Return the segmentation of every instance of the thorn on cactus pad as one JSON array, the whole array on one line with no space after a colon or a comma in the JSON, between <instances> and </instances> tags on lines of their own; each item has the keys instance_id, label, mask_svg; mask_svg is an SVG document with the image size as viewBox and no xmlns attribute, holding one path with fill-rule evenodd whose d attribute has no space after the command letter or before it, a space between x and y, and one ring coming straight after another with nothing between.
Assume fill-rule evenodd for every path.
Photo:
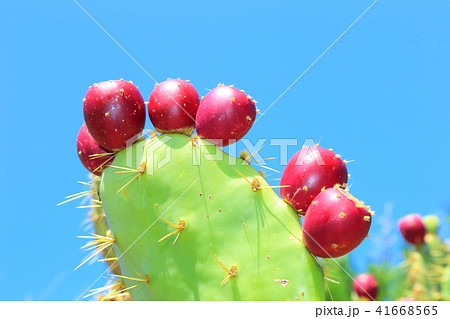
<instances>
[{"instance_id":1,"label":"thorn on cactus pad","mask_svg":"<svg viewBox=\"0 0 450 319\"><path fill-rule=\"evenodd\" d=\"M103 236L96 234L90 234L93 236L79 236L77 237L82 238L91 239L87 244L80 248L87 250L86 251L90 250L94 251L80 264L73 270L77 269L103 251L108 248L112 248L113 243L115 243L115 238L108 232L107 236Z\"/></svg>"},{"instance_id":2,"label":"thorn on cactus pad","mask_svg":"<svg viewBox=\"0 0 450 319\"><path fill-rule=\"evenodd\" d=\"M115 261L119 260L118 259L118 257L112 257L108 258L104 258L97 260L100 262Z\"/></svg>"},{"instance_id":3,"label":"thorn on cactus pad","mask_svg":"<svg viewBox=\"0 0 450 319\"><path fill-rule=\"evenodd\" d=\"M238 272L237 266L234 265L229 268L231 269L229 269L223 265L217 257L212 253L211 254L213 257L219 264L228 274L225 278L221 283L221 286L225 285L232 277L236 277L237 275L237 270Z\"/></svg>"},{"instance_id":4,"label":"thorn on cactus pad","mask_svg":"<svg viewBox=\"0 0 450 319\"><path fill-rule=\"evenodd\" d=\"M324 274L324 279L328 281L336 284L340 284L341 283L337 281L330 278L328 277L332 275L327 274Z\"/></svg>"},{"instance_id":5,"label":"thorn on cactus pad","mask_svg":"<svg viewBox=\"0 0 450 319\"><path fill-rule=\"evenodd\" d=\"M253 191L256 191L261 188L260 185L259 181L256 178L251 181L246 177L239 171L235 168L233 167L234 170L245 179L246 182L251 186Z\"/></svg>"},{"instance_id":6,"label":"thorn on cactus pad","mask_svg":"<svg viewBox=\"0 0 450 319\"><path fill-rule=\"evenodd\" d=\"M64 204L73 200L74 200L87 196L95 195L94 194L98 191L90 189L92 190L90 190L81 192L71 195L64 197L68 200L66 200L57 204L57 206Z\"/></svg>"},{"instance_id":7,"label":"thorn on cactus pad","mask_svg":"<svg viewBox=\"0 0 450 319\"><path fill-rule=\"evenodd\" d=\"M109 279L116 283L111 285L91 290L91 293L83 297L84 298L103 292L110 290L106 295L99 298L99 301L116 301L131 300L128 292L133 289L142 285L150 283L150 277L148 273L145 278L139 274L143 279L134 278L125 276L113 275L120 278L118 279L113 278ZM122 278L126 278L127 279L132 280L143 281L139 283L126 288Z\"/></svg>"},{"instance_id":8,"label":"thorn on cactus pad","mask_svg":"<svg viewBox=\"0 0 450 319\"><path fill-rule=\"evenodd\" d=\"M108 285L103 287L97 288L90 290L90 293L82 297L85 298L110 290L108 294L99 298L99 301L111 300L115 299L111 296L116 294L118 290L122 291L125 287L122 280L113 280L115 284Z\"/></svg>"},{"instance_id":9,"label":"thorn on cactus pad","mask_svg":"<svg viewBox=\"0 0 450 319\"><path fill-rule=\"evenodd\" d=\"M138 272L136 272L140 278L135 278L127 276L115 274L110 275L113 277L118 277L118 278L131 280L141 282L148 284L150 283L150 274L147 273L145 276L142 275Z\"/></svg>"},{"instance_id":10,"label":"thorn on cactus pad","mask_svg":"<svg viewBox=\"0 0 450 319\"><path fill-rule=\"evenodd\" d=\"M91 205L78 206L75 208L99 208L103 206L100 204L93 204Z\"/></svg>"},{"instance_id":11,"label":"thorn on cactus pad","mask_svg":"<svg viewBox=\"0 0 450 319\"><path fill-rule=\"evenodd\" d=\"M144 174L146 171L147 164L146 161L144 161L139 164L139 170L116 166L112 165L110 167L118 168L119 169L123 169L123 171L118 171L114 173L137 173L134 177L118 190L116 193L118 193L120 192L132 182L140 176Z\"/></svg>"},{"instance_id":12,"label":"thorn on cactus pad","mask_svg":"<svg viewBox=\"0 0 450 319\"><path fill-rule=\"evenodd\" d=\"M185 229L186 225L185 221L180 219L178 225L176 225L167 220L160 216L159 218L161 219L170 225L171 227L176 228L176 229L163 237L159 240L158 239L158 243L171 236L175 234L176 233L178 233L175 238L173 242L173 246L176 243L182 231Z\"/></svg>"}]
</instances>

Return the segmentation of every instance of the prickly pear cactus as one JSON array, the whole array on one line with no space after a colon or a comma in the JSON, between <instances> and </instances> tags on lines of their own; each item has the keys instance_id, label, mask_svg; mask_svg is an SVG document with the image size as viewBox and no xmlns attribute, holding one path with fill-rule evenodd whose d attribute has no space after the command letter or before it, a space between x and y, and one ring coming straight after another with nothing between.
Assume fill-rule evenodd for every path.
<instances>
[{"instance_id":1,"label":"prickly pear cactus","mask_svg":"<svg viewBox=\"0 0 450 319\"><path fill-rule=\"evenodd\" d=\"M114 249L122 274L120 278L133 300L325 300L323 272L316 260L304 246L301 229L296 212L276 195L261 175L242 159L229 156L216 146L206 140L175 134L165 134L143 140L116 154L114 162L103 171L99 187L99 193L110 229Z\"/></svg>"},{"instance_id":2,"label":"prickly pear cactus","mask_svg":"<svg viewBox=\"0 0 450 319\"><path fill-rule=\"evenodd\" d=\"M406 259L404 263L405 272L407 273L407 277L405 291L406 295L416 300L450 300L450 296L446 293L445 289L446 281L445 274L449 266L449 248L436 233L438 228L439 220L436 216L425 216L422 220L426 228L426 234L424 237L424 244L416 247L412 250L406 250Z\"/></svg>"}]
</instances>

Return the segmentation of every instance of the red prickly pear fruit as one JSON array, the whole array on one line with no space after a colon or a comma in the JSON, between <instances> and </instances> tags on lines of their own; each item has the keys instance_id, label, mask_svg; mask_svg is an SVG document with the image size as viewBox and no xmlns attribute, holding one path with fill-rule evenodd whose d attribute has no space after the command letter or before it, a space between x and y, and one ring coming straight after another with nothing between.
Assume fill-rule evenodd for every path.
<instances>
[{"instance_id":1,"label":"red prickly pear fruit","mask_svg":"<svg viewBox=\"0 0 450 319\"><path fill-rule=\"evenodd\" d=\"M176 79L169 79L156 85L150 96L147 107L150 120L156 129L162 133L180 133L188 135L192 133L195 127L195 119L200 101L199 96L193 85L187 81Z\"/></svg>"},{"instance_id":2,"label":"red prickly pear fruit","mask_svg":"<svg viewBox=\"0 0 450 319\"><path fill-rule=\"evenodd\" d=\"M84 122L79 131L77 138L77 152L81 162L90 172L96 175L100 176L104 168L105 168L113 162L114 155L110 153L100 146L96 140L92 136L89 132L85 123Z\"/></svg>"},{"instance_id":3,"label":"red prickly pear fruit","mask_svg":"<svg viewBox=\"0 0 450 319\"><path fill-rule=\"evenodd\" d=\"M196 129L199 136L207 139L221 147L229 145L234 143L241 139L249 131L253 124L256 116L256 109L254 101L242 91L230 86L221 85L210 91L202 100L199 107L196 118Z\"/></svg>"},{"instance_id":4,"label":"red prickly pear fruit","mask_svg":"<svg viewBox=\"0 0 450 319\"><path fill-rule=\"evenodd\" d=\"M302 215L305 213L313 199L320 193L322 189L334 187L337 183L345 188L348 178L347 169L345 163L338 155L331 151L318 146L305 147L305 146L295 154L288 162L283 172L280 184L282 187L280 191L282 199L289 203Z\"/></svg>"},{"instance_id":5,"label":"red prickly pear fruit","mask_svg":"<svg viewBox=\"0 0 450 319\"><path fill-rule=\"evenodd\" d=\"M400 231L406 241L414 245L418 246L423 244L425 240L426 229L420 215L416 214L409 214L399 220L398 225Z\"/></svg>"},{"instance_id":6,"label":"red prickly pear fruit","mask_svg":"<svg viewBox=\"0 0 450 319\"><path fill-rule=\"evenodd\" d=\"M97 142L105 149L111 151L117 151L125 148L130 141L137 140L137 138L144 128L146 116L145 113L145 104L141 95L136 86L130 82L122 80L113 80L95 84L89 88L84 99L84 116L86 125L89 131Z\"/></svg>"},{"instance_id":7,"label":"red prickly pear fruit","mask_svg":"<svg viewBox=\"0 0 450 319\"><path fill-rule=\"evenodd\" d=\"M371 224L372 214L371 210L347 191L338 187L327 189L321 192L315 197L307 211L302 225L305 244L311 253L317 256L325 258L335 257L339 257L348 253L357 247L364 239L367 235Z\"/></svg>"},{"instance_id":8,"label":"red prickly pear fruit","mask_svg":"<svg viewBox=\"0 0 450 319\"><path fill-rule=\"evenodd\" d=\"M366 274L361 274L355 277L353 281L353 288L358 296L359 296L360 300L368 301L372 301L376 300L378 291L378 283L375 277L371 274L365 273Z\"/></svg>"}]
</instances>

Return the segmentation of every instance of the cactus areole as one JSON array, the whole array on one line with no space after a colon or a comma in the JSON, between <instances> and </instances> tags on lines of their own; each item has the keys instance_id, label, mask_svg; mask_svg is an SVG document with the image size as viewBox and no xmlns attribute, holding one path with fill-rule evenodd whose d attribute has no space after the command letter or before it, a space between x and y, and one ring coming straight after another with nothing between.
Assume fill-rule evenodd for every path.
<instances>
[{"instance_id":1,"label":"cactus areole","mask_svg":"<svg viewBox=\"0 0 450 319\"><path fill-rule=\"evenodd\" d=\"M136 86L129 82L122 80L114 80L93 84L88 90L85 96L83 109L85 122L89 131L97 142L105 149L111 151L118 151L133 143L144 128L146 116L145 111L145 105L142 97Z\"/></svg>"}]
</instances>

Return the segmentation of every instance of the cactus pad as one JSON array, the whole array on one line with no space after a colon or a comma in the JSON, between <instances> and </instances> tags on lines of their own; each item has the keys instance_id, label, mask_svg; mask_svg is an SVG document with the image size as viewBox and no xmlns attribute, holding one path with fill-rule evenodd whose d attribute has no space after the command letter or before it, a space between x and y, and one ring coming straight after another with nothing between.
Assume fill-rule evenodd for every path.
<instances>
[{"instance_id":1,"label":"cactus pad","mask_svg":"<svg viewBox=\"0 0 450 319\"><path fill-rule=\"evenodd\" d=\"M325 298L323 274L321 267L304 246L301 229L296 212L276 195L261 175L244 160L227 155L215 145L205 140L176 134L166 134L138 142L117 154L112 165L105 169L100 180L99 192L110 228L115 239L114 248L123 276L124 286L131 287L129 291L133 300L321 300Z\"/></svg>"}]
</instances>

